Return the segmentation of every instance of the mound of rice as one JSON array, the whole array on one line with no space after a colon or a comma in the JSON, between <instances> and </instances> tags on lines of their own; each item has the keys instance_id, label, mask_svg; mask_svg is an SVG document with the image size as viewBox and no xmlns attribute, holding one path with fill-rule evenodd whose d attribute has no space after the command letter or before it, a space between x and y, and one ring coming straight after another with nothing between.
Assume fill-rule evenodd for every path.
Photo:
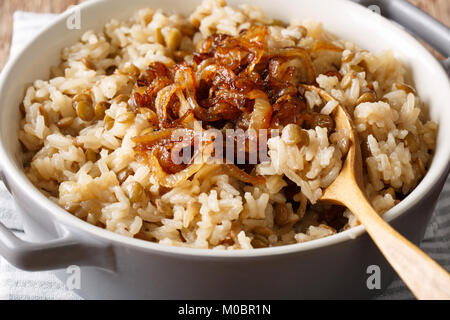
<instances>
[{"instance_id":1,"label":"mound of rice","mask_svg":"<svg viewBox=\"0 0 450 320\"><path fill-rule=\"evenodd\" d=\"M235 35L255 24L270 25L270 44L275 47L297 46L307 49L322 41L327 41L342 49L341 53L329 54L314 53L314 65L318 74L334 68L334 73L319 74L316 83L349 110L353 117L363 148L366 193L375 209L381 214L390 209L415 187L425 174L435 147L437 124L426 119L422 103L414 90L405 84L405 70L391 52L370 53L347 41L337 39L314 21L292 21L287 26L267 18L259 9L245 5L229 8L223 0L205 0L190 17L167 15L160 10L142 9L127 21L111 20L99 34L88 30L76 44L62 50L60 65L53 68L50 81L37 80L27 90L23 102L24 115L19 136L24 148L24 166L27 176L44 194L71 213L89 223L123 235L171 245L209 249L247 249L303 242L331 235L359 224L350 211L341 209L339 228L325 217L334 208L316 203L324 189L338 176L348 145L344 132L336 132L328 137L326 129L318 126L307 131L309 139L308 145L299 145L295 138L296 125L286 125L281 135L268 140L270 161L259 164L255 171L266 178L265 184L255 186L246 184L222 172L217 164L205 165L195 176L172 189L163 188L147 166L136 160L133 138L150 126L144 115L131 112L127 101L134 82L125 72L111 72L111 70L128 70L132 64L142 71L152 62L158 61L170 66L181 52L192 52L199 41L214 33ZM74 107L74 95L89 91L95 104L106 101L110 104L103 118L85 122ZM330 115L338 103L325 103L316 92L306 91L307 108ZM293 197L295 205L287 200L286 191L289 184L299 187Z\"/></svg>"}]
</instances>

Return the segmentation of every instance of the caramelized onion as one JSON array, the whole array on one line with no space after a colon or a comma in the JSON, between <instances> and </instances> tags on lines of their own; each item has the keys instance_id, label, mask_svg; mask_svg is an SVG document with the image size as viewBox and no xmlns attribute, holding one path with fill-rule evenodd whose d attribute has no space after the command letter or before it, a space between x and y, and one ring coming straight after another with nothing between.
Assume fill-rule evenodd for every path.
<instances>
[{"instance_id":1,"label":"caramelized onion","mask_svg":"<svg viewBox=\"0 0 450 320\"><path fill-rule=\"evenodd\" d=\"M304 63L306 75L306 83L310 84L314 83L316 78L316 74L312 60L309 54L305 49L298 47L292 47L290 48L274 49L271 51L271 55L280 57L291 58L289 59L296 58L300 58Z\"/></svg>"},{"instance_id":2,"label":"caramelized onion","mask_svg":"<svg viewBox=\"0 0 450 320\"><path fill-rule=\"evenodd\" d=\"M164 187L172 188L184 181L188 179L200 170L206 163L211 156L213 144L211 137L205 142L205 137L201 137L203 147L198 150L192 158L189 164L183 163L173 163L171 157L171 152L166 149L167 145L163 144L153 148L149 152L141 153L148 163L159 184ZM165 131L164 139L170 132L174 133L175 129L170 129ZM162 157L161 151L162 151L166 154ZM173 167L170 169L166 168L169 165ZM139 137L143 139L145 137ZM149 139L148 135L146 138Z\"/></svg>"},{"instance_id":3,"label":"caramelized onion","mask_svg":"<svg viewBox=\"0 0 450 320\"><path fill-rule=\"evenodd\" d=\"M260 129L267 129L270 125L271 116L273 111L272 107L268 99L266 94L260 90L254 90L249 93L248 97L255 100L254 105L253 111L250 118L249 128L257 130Z\"/></svg>"},{"instance_id":4,"label":"caramelized onion","mask_svg":"<svg viewBox=\"0 0 450 320\"><path fill-rule=\"evenodd\" d=\"M166 129L154 131L142 136L138 136L131 139L136 145L135 149L139 151L151 150L155 145L162 144L166 144L180 141L173 141L171 137L174 137L176 132L179 134L177 136L189 137L193 137L193 131L188 129L183 129L169 128L171 129Z\"/></svg>"},{"instance_id":5,"label":"caramelized onion","mask_svg":"<svg viewBox=\"0 0 450 320\"><path fill-rule=\"evenodd\" d=\"M193 162L199 155L192 157L190 163L177 164L171 157L171 152L178 150L181 152L194 146L194 123L200 119L204 128L234 128L251 129L251 134L247 135L245 149L246 157L250 157L249 143L261 142L263 129L272 127L281 128L291 123L308 126L318 122L327 126L324 116L308 113L303 96L299 90L299 85L311 84L315 83L316 73L310 54L320 50L343 51L329 42L319 42L312 47L310 51L297 47L277 48L268 48L269 30L266 26L252 26L248 30L244 30L237 36L214 34L197 44L193 58L169 67L160 62L152 62L137 78L132 95L132 100L136 113L144 114L154 131L142 136L133 138L137 155L142 161L146 161L157 179L162 186L171 188L188 179L204 165L204 160ZM222 165L224 172L246 183L258 184L266 182L263 177L250 175L234 165ZM179 129L184 130L186 144L181 144L173 135Z\"/></svg>"},{"instance_id":6,"label":"caramelized onion","mask_svg":"<svg viewBox=\"0 0 450 320\"><path fill-rule=\"evenodd\" d=\"M149 163L153 173L161 186L169 188L173 188L182 182L188 179L197 172L203 167L204 163L198 164L192 164L177 173L172 174L168 174L164 171L155 155L149 155Z\"/></svg>"},{"instance_id":7,"label":"caramelized onion","mask_svg":"<svg viewBox=\"0 0 450 320\"><path fill-rule=\"evenodd\" d=\"M296 124L302 126L305 117L306 105L304 100L288 94L289 95L284 95L277 100L274 105L274 114L272 118L271 127L281 129L285 126L289 124Z\"/></svg>"},{"instance_id":8,"label":"caramelized onion","mask_svg":"<svg viewBox=\"0 0 450 320\"><path fill-rule=\"evenodd\" d=\"M164 88L158 92L155 103L156 107L156 111L158 118L159 122L161 123L163 127L166 127L168 119L168 116L167 111L169 103L172 97L176 92L176 91L181 89L180 88L177 84L173 84Z\"/></svg>"},{"instance_id":9,"label":"caramelized onion","mask_svg":"<svg viewBox=\"0 0 450 320\"><path fill-rule=\"evenodd\" d=\"M245 183L249 183L255 185L259 184L263 184L267 181L266 180L263 176L253 176L248 174L244 171L239 168L235 165L231 164L223 164L221 167L222 171L226 174L235 178Z\"/></svg>"},{"instance_id":10,"label":"caramelized onion","mask_svg":"<svg viewBox=\"0 0 450 320\"><path fill-rule=\"evenodd\" d=\"M345 50L335 45L330 42L324 41L318 41L311 47L310 52L313 53L322 50L333 51L338 52L342 52Z\"/></svg>"}]
</instances>

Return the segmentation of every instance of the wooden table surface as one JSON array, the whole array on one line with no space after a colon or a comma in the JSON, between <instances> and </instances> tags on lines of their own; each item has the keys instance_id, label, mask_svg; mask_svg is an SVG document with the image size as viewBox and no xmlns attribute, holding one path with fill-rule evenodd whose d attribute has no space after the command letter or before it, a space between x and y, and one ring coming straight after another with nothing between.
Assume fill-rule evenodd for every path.
<instances>
[{"instance_id":1,"label":"wooden table surface","mask_svg":"<svg viewBox=\"0 0 450 320\"><path fill-rule=\"evenodd\" d=\"M80 3L87 0L0 0L0 71L1 71L8 58L12 31L13 13L17 10L37 12L46 12L59 13L65 10L68 6ZM408 0L445 24L450 27L450 0ZM438 53L433 52L438 58L443 58Z\"/></svg>"}]
</instances>

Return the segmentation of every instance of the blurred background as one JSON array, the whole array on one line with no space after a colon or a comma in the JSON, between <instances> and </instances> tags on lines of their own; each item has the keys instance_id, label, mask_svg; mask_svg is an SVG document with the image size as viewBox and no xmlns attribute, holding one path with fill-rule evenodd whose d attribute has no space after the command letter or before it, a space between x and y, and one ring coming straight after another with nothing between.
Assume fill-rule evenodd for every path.
<instances>
[{"instance_id":1,"label":"blurred background","mask_svg":"<svg viewBox=\"0 0 450 320\"><path fill-rule=\"evenodd\" d=\"M71 5L79 4L79 3L91 0L0 0L0 72L8 59L11 38L13 27L13 14L16 10L36 12L57 13L63 12L65 10ZM450 0L408 0L445 24L450 27ZM430 48L427 47L439 59L444 58Z\"/></svg>"}]
</instances>

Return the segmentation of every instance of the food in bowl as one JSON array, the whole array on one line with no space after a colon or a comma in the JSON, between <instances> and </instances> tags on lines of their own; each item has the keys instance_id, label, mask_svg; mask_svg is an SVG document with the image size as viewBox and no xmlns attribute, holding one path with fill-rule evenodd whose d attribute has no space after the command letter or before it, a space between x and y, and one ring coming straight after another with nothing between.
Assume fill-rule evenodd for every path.
<instances>
[{"instance_id":1,"label":"food in bowl","mask_svg":"<svg viewBox=\"0 0 450 320\"><path fill-rule=\"evenodd\" d=\"M205 1L187 18L177 15L167 15L160 10L142 9L127 21L110 20L102 32L87 31L79 42L62 50L60 66L52 68L50 81L37 80L27 89L23 103L24 115L19 136L24 148L24 167L28 177L44 194L71 213L87 222L120 234L169 245L211 249L250 249L303 242L331 235L357 225L357 219L346 208L317 203L322 192L338 175L349 147L346 132L335 129L333 111L341 104L351 114L362 145L366 194L377 212L384 213L404 198L425 175L435 148L437 124L427 120L423 105L413 87L407 84L405 69L391 52L370 53L350 42L337 38L315 21L292 21L288 24L267 18L259 9L248 6L228 7L224 1Z\"/></svg>"}]
</instances>

